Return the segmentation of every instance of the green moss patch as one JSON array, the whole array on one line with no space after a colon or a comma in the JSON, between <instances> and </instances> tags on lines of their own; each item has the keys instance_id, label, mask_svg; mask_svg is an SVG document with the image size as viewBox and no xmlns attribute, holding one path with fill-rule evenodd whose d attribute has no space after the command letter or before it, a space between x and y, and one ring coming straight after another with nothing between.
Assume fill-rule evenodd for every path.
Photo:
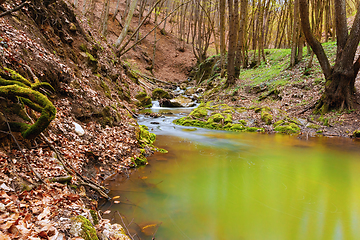
<instances>
[{"instance_id":1,"label":"green moss patch","mask_svg":"<svg viewBox=\"0 0 360 240\"><path fill-rule=\"evenodd\" d=\"M152 100L150 96L148 96L146 92L141 92L139 93L134 97L139 101L135 104L139 107L141 107L148 108L152 106Z\"/></svg>"},{"instance_id":2,"label":"green moss patch","mask_svg":"<svg viewBox=\"0 0 360 240\"><path fill-rule=\"evenodd\" d=\"M356 138L360 138L360 130L355 130L352 135L352 137Z\"/></svg>"},{"instance_id":3,"label":"green moss patch","mask_svg":"<svg viewBox=\"0 0 360 240\"><path fill-rule=\"evenodd\" d=\"M284 123L284 124L276 126L274 129L274 131L276 131L280 133L290 134L294 134L300 132L300 127L294 123Z\"/></svg>"},{"instance_id":4,"label":"green moss patch","mask_svg":"<svg viewBox=\"0 0 360 240\"><path fill-rule=\"evenodd\" d=\"M95 228L94 227L88 219L83 216L79 215L73 218L72 219L73 223L70 232L77 237L81 237L86 240L98 240L98 239Z\"/></svg>"},{"instance_id":5,"label":"green moss patch","mask_svg":"<svg viewBox=\"0 0 360 240\"><path fill-rule=\"evenodd\" d=\"M170 94L166 91L162 89L158 88L157 88L153 90L152 94L152 98L156 100L166 98L166 99L170 99L171 98Z\"/></svg>"}]
</instances>

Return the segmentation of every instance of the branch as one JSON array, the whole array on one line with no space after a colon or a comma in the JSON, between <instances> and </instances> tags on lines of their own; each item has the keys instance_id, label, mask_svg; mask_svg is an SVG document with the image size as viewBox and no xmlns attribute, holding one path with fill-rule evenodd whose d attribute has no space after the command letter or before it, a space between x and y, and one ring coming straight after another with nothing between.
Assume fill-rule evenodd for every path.
<instances>
[{"instance_id":1,"label":"branch","mask_svg":"<svg viewBox=\"0 0 360 240\"><path fill-rule=\"evenodd\" d=\"M177 7L171 12L158 24L142 38L139 40L129 48L123 52L119 52L120 57L122 55L123 55L129 51L136 46L142 41L151 33L156 29L157 29L159 25L160 25L170 16L182 6L186 4L187 4L193 0L190 0L186 2L181 4Z\"/></svg>"},{"instance_id":2,"label":"branch","mask_svg":"<svg viewBox=\"0 0 360 240\"><path fill-rule=\"evenodd\" d=\"M26 5L31 3L27 1L25 2L24 2L18 6L14 8L0 14L0 18L4 16L8 15L14 12L19 10L25 6Z\"/></svg>"},{"instance_id":3,"label":"branch","mask_svg":"<svg viewBox=\"0 0 360 240\"><path fill-rule=\"evenodd\" d=\"M128 40L119 51L120 54L130 42L132 38L136 35L140 28L145 22L155 8L162 0L158 0L149 11L148 13L142 21L135 30Z\"/></svg>"}]
</instances>

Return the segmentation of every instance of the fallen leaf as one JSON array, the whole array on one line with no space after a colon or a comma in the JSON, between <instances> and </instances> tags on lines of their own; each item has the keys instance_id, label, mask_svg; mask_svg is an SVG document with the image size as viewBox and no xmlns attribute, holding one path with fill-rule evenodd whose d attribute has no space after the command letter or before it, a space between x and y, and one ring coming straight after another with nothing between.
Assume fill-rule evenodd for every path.
<instances>
[{"instance_id":1,"label":"fallen leaf","mask_svg":"<svg viewBox=\"0 0 360 240\"><path fill-rule=\"evenodd\" d=\"M39 221L43 219L44 218L49 215L50 211L50 208L48 207L47 206L44 210L37 218Z\"/></svg>"},{"instance_id":2,"label":"fallen leaf","mask_svg":"<svg viewBox=\"0 0 360 240\"><path fill-rule=\"evenodd\" d=\"M11 238L0 231L0 239L3 240L11 240Z\"/></svg>"}]
</instances>

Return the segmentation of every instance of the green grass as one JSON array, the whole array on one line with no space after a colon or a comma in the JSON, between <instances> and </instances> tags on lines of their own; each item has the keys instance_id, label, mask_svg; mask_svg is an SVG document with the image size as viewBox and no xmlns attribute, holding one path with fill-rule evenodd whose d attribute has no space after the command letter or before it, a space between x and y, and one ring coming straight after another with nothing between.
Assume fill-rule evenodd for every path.
<instances>
[{"instance_id":1,"label":"green grass","mask_svg":"<svg viewBox=\"0 0 360 240\"><path fill-rule=\"evenodd\" d=\"M258 67L250 69L242 69L240 73L240 79L245 81L246 85L254 86L258 85L263 84L273 87L283 86L288 84L299 83L303 82L306 78L315 78L317 83L323 83L324 79L321 68L317 60L316 56L314 56L313 63L308 75L308 76L301 74L301 76L294 76L294 72L289 68L290 62L291 49L265 49L267 63L262 62ZM333 64L335 60L336 56L336 42L329 42L322 44L325 52L331 64ZM309 62L310 56L307 51L307 47L303 47L303 58L302 62L307 63ZM300 67L300 71L302 74L305 70L304 67ZM249 58L252 59L252 54L251 52Z\"/></svg>"}]
</instances>

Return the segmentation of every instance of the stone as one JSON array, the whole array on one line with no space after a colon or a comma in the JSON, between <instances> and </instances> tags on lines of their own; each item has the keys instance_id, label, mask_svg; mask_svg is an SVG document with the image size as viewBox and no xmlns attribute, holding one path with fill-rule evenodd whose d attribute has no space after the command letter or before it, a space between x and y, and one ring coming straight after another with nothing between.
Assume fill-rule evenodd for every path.
<instances>
[{"instance_id":1,"label":"stone","mask_svg":"<svg viewBox=\"0 0 360 240\"><path fill-rule=\"evenodd\" d=\"M105 224L103 232L104 236L105 236L109 239L120 240L130 240L130 239L125 233L124 229L121 225L117 224L112 224L109 223Z\"/></svg>"},{"instance_id":2,"label":"stone","mask_svg":"<svg viewBox=\"0 0 360 240\"><path fill-rule=\"evenodd\" d=\"M75 127L75 133L80 136L83 136L85 134L85 130L80 126L82 125L77 124L79 123L74 122L73 123Z\"/></svg>"},{"instance_id":3,"label":"stone","mask_svg":"<svg viewBox=\"0 0 360 240\"><path fill-rule=\"evenodd\" d=\"M74 31L73 32L77 31L76 25L74 23L70 23L70 26L69 27L70 31Z\"/></svg>"}]
</instances>

